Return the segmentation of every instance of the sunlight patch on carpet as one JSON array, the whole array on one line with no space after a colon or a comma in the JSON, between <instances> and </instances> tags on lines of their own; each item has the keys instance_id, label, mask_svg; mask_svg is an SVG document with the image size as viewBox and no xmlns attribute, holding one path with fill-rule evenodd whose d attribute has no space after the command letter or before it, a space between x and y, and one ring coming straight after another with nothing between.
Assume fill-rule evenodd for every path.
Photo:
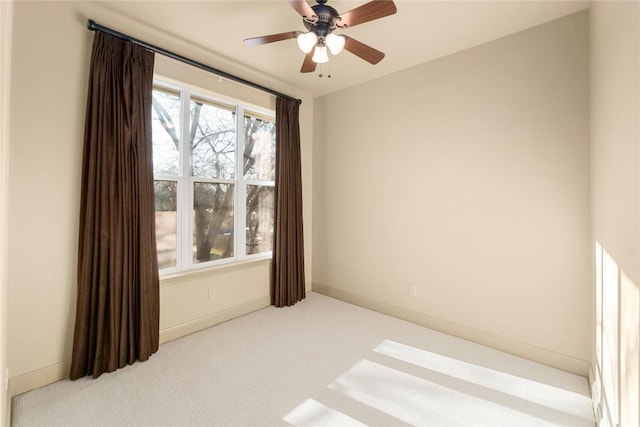
<instances>
[{"instance_id":1,"label":"sunlight patch on carpet","mask_svg":"<svg viewBox=\"0 0 640 427\"><path fill-rule=\"evenodd\" d=\"M294 426L334 426L365 427L366 425L313 399L307 399L286 415L283 420Z\"/></svg>"},{"instance_id":2,"label":"sunlight patch on carpet","mask_svg":"<svg viewBox=\"0 0 640 427\"><path fill-rule=\"evenodd\" d=\"M590 412L591 405L589 397L567 390L518 376L470 363L457 359L389 340L385 340L373 350L373 351L407 363L441 373L449 376L546 407L577 416Z\"/></svg>"},{"instance_id":3,"label":"sunlight patch on carpet","mask_svg":"<svg viewBox=\"0 0 640 427\"><path fill-rule=\"evenodd\" d=\"M479 426L520 425L524 422L533 425L541 423L536 418L486 400L469 395L368 360L361 360L331 384L329 388L405 422L416 425L423 425L427 419L430 425L474 425Z\"/></svg>"}]
</instances>

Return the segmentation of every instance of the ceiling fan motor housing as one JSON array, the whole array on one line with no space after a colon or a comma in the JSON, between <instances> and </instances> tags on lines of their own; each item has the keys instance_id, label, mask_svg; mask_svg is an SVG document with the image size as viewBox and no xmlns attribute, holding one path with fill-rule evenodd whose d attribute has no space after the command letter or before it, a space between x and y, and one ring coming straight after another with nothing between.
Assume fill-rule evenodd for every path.
<instances>
[{"instance_id":1,"label":"ceiling fan motor housing","mask_svg":"<svg viewBox=\"0 0 640 427\"><path fill-rule=\"evenodd\" d=\"M325 37L336 29L336 20L339 19L339 14L337 10L325 4L325 1L320 0L317 5L311 6L318 19L314 22L303 19L303 24L309 31L314 32L320 41L324 41Z\"/></svg>"}]
</instances>

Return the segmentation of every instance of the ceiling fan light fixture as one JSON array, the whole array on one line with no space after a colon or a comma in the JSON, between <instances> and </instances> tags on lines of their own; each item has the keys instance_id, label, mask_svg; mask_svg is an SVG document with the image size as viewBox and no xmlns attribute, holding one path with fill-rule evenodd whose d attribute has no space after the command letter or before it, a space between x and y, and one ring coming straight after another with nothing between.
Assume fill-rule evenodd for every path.
<instances>
[{"instance_id":1,"label":"ceiling fan light fixture","mask_svg":"<svg viewBox=\"0 0 640 427\"><path fill-rule=\"evenodd\" d=\"M328 34L325 40L325 43L332 55L336 55L340 53L343 49L345 44L345 39L343 36L332 34Z\"/></svg>"},{"instance_id":2,"label":"ceiling fan light fixture","mask_svg":"<svg viewBox=\"0 0 640 427\"><path fill-rule=\"evenodd\" d=\"M329 59L329 52L333 55L339 54L342 50L346 50L372 65L378 64L385 56L385 54L347 35L333 35L332 32L338 29L344 30L359 25L395 14L397 10L393 0L371 0L343 14L327 4L329 0L315 0L316 5L311 5L311 0L288 0L289 5L302 17L305 32L296 30L244 39L244 43L248 46L256 46L293 39L297 39L298 46L305 55L300 71L302 73L307 73L315 71L317 64L327 63Z\"/></svg>"},{"instance_id":3,"label":"ceiling fan light fixture","mask_svg":"<svg viewBox=\"0 0 640 427\"><path fill-rule=\"evenodd\" d=\"M316 46L314 54L312 58L312 61L319 64L326 63L330 60L329 59L327 51L327 47L323 45L320 45Z\"/></svg>"},{"instance_id":4,"label":"ceiling fan light fixture","mask_svg":"<svg viewBox=\"0 0 640 427\"><path fill-rule=\"evenodd\" d=\"M299 47L305 54L310 52L317 43L317 37L315 33L311 32L303 33L297 36L297 42Z\"/></svg>"}]
</instances>

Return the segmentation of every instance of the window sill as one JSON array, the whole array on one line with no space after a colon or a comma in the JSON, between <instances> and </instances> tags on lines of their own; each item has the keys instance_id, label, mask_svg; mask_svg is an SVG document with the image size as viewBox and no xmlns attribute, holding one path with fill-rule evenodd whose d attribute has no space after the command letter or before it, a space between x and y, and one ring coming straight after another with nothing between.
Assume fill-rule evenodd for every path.
<instances>
[{"instance_id":1,"label":"window sill","mask_svg":"<svg viewBox=\"0 0 640 427\"><path fill-rule=\"evenodd\" d=\"M168 274L160 277L160 288L164 287L178 285L188 279L193 279L205 276L214 276L218 274L224 274L244 269L272 263L272 257L249 259L231 263L190 270Z\"/></svg>"}]
</instances>

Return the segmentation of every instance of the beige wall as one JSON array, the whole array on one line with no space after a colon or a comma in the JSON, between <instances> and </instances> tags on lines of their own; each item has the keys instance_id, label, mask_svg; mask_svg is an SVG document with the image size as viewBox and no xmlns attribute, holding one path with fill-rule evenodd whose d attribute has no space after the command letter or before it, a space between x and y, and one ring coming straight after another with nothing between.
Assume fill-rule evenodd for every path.
<instances>
[{"instance_id":1,"label":"beige wall","mask_svg":"<svg viewBox=\"0 0 640 427\"><path fill-rule=\"evenodd\" d=\"M84 106L92 34L85 29L88 18L304 99L301 111L307 276L310 280L312 258L314 289L582 374L593 354L591 259L597 241L616 264L618 295L637 295L640 272L640 150L638 146L638 4L594 3L591 12L591 79L589 83L587 12L583 12L317 100L278 81L273 81L200 47L191 46L90 3L22 2L13 5L14 25L6 25L8 2L1 2L2 56L10 39L12 44L10 110L3 108L2 121L11 111L10 148L0 134L4 175L11 160L10 180L2 179L2 218L8 209L10 235L2 228L2 245L8 245L8 263L0 256L0 276L9 306L7 363L14 392L21 392L67 375L75 310L75 265ZM268 300L268 262L263 261L165 279L161 282L161 339L165 341L265 305ZM615 372L619 397L612 414L627 422L633 415L633 385L623 371L634 364L633 339L624 334L635 329L634 306L625 307L621 298L620 368ZM196 85L262 104L263 96L212 80L160 59L157 69L168 77L194 80ZM592 221L589 214L589 84L591 89ZM207 289L216 285L217 297L209 301ZM0 322L0 344L4 345L5 326ZM0 86L8 74L3 66Z\"/></svg>"},{"instance_id":2,"label":"beige wall","mask_svg":"<svg viewBox=\"0 0 640 427\"><path fill-rule=\"evenodd\" d=\"M9 425L10 401L8 397L7 382L8 378L7 371L7 343L8 337L7 323L8 319L7 312L7 271L8 267L7 260L7 241L6 237L8 229L7 225L8 209L8 173L9 135L8 131L9 119L9 67L12 20L12 2L0 2L0 425Z\"/></svg>"},{"instance_id":3,"label":"beige wall","mask_svg":"<svg viewBox=\"0 0 640 427\"><path fill-rule=\"evenodd\" d=\"M588 15L585 11L316 100L315 124L324 128L316 132L314 159L314 289L550 364L587 375L592 330L588 326L591 312L589 226Z\"/></svg>"},{"instance_id":4,"label":"beige wall","mask_svg":"<svg viewBox=\"0 0 640 427\"><path fill-rule=\"evenodd\" d=\"M307 276L311 277L311 135L312 102L308 95L275 80L269 80L256 71L238 65L215 55L215 46L203 47L189 45L169 35L141 25L90 2L18 2L14 6L11 100L9 229L9 281L8 292L9 314L8 362L13 393L18 393L68 375L75 308L76 286L75 282L81 157L88 69L93 35L86 27L88 18L205 63L303 99L301 111L301 129L306 232ZM268 304L270 263L263 261L161 280L161 339L165 341ZM212 91L225 90L232 96L245 96L253 103L264 103L264 98L247 89L238 91L231 83L210 76L205 82L201 72L187 71L159 58L158 63L164 74L178 79L193 77L195 84ZM217 297L209 301L207 289L214 284L217 288Z\"/></svg>"},{"instance_id":5,"label":"beige wall","mask_svg":"<svg viewBox=\"0 0 640 427\"><path fill-rule=\"evenodd\" d=\"M638 285L640 281L640 4L636 2L606 2L594 1L590 11L591 55L591 111L592 247L595 253L596 335L592 362L594 369L593 397L597 415L603 414L602 425L640 426L640 384L639 377L640 355L640 291Z\"/></svg>"}]
</instances>

